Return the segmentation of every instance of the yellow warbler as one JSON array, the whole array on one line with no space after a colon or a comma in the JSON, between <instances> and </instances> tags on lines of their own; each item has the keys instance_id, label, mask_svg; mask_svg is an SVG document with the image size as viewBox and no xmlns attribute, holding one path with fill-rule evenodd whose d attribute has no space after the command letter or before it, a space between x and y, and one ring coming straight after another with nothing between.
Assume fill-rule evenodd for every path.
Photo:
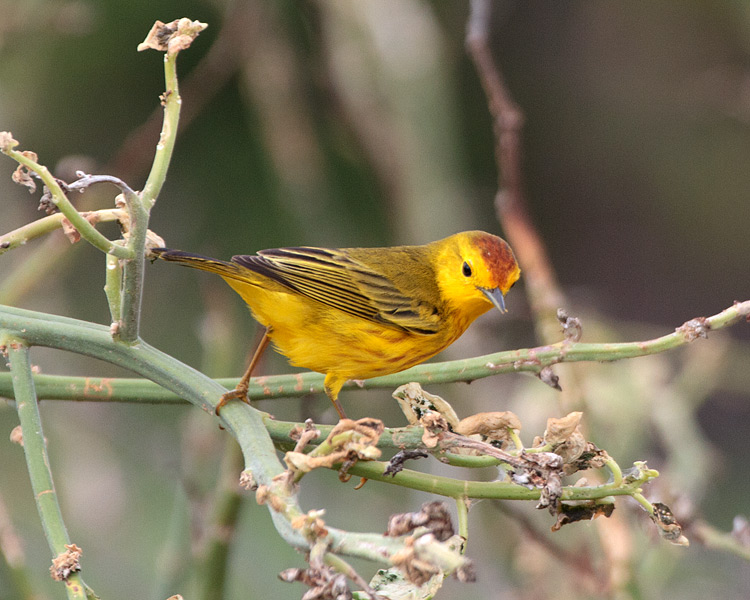
<instances>
[{"instance_id":1,"label":"yellow warbler","mask_svg":"<svg viewBox=\"0 0 750 600\"><path fill-rule=\"evenodd\" d=\"M337 397L344 383L351 379L364 379L394 373L423 362L453 343L476 318L494 306L505 313L504 296L519 277L520 271L510 246L499 237L480 231L468 231L421 246L334 249L307 247L297 247L263 250L254 255L236 255L228 262L176 250L161 248L151 251L160 258L219 274L246 302L256 320L266 329L248 369L236 389L224 395L216 411L233 397L245 400L252 369L269 341L295 365L325 374L325 390L340 416L345 416Z\"/></svg>"}]
</instances>

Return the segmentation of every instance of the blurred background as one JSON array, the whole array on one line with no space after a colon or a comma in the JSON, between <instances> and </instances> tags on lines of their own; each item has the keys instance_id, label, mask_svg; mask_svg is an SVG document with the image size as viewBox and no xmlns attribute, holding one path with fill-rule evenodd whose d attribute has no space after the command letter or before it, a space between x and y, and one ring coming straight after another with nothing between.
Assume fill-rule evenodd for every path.
<instances>
[{"instance_id":1,"label":"blurred background","mask_svg":"<svg viewBox=\"0 0 750 600\"><path fill-rule=\"evenodd\" d=\"M492 206L498 184L491 123L485 96L464 45L469 3L419 0L222 1L0 0L0 129L9 131L59 177L72 181L76 169L119 176L137 189L145 183L162 119L158 98L164 87L161 53L135 51L154 22L187 16L210 25L179 61L183 112L174 160L150 224L169 246L222 258L283 245L362 246L428 242L467 228L502 234ZM666 334L690 318L715 314L737 300L750 300L750 4L741 1L673 3L559 3L494 1L491 45L513 97L525 113L523 175L528 206L574 314L583 320L585 341L631 341ZM480 410L516 410L526 444L543 432L547 418L581 408L590 438L625 466L642 459L663 473L645 496L669 504L681 520L731 531L736 514L749 514L750 479L745 458L750 423L750 334L742 324L677 352L610 365L582 365L563 373L581 383L575 406L528 375L504 375L467 385L433 386L464 416ZM46 402L41 407L56 483L72 539L83 548L84 579L103 597L161 598L195 589L190 556L201 552L205 520L227 436L195 408ZM573 525L551 535L551 517L525 504L478 502L471 512L468 554L477 564L479 582L468 586L449 581L439 597L577 598L750 597L749 563L694 541L688 550L660 541L644 512L626 498L610 520ZM141 332L144 340L213 376L240 376L254 339L254 325L241 301L218 278L167 264L148 265ZM59 233L0 256L0 302L107 324L103 255L89 246L71 244ZM304 561L278 538L263 507L244 501L229 566L227 598L299 598L304 588L278 581L275 573ZM6 440L18 420L12 403L0 404L0 521L16 528L34 588L52 599L64 595L47 577L49 559L20 449ZM415 510L430 496L372 482L358 492L329 473L313 473L303 481L302 508L325 508L331 525L363 531L384 531L389 514ZM538 344L522 283L508 296L509 315L488 314L440 358L449 359ZM37 218L37 197L10 182L15 163L0 159L0 234ZM32 357L43 373L124 376L124 371L79 357L35 348ZM384 391L343 393L342 401L351 417L375 416L396 427L405 421ZM334 421L326 397L260 403L281 419ZM113 191L99 187L74 201L83 209L111 207ZM415 467L460 477L493 478L497 473L450 470L425 462ZM268 373L289 372L284 359L269 355L262 368ZM373 566L356 563L367 579Z\"/></svg>"}]
</instances>

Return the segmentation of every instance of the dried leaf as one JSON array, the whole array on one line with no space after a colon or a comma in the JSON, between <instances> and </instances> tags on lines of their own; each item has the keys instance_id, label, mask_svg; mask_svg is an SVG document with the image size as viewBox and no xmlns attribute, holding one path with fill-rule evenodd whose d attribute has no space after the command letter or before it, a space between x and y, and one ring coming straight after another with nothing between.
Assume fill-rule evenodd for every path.
<instances>
[{"instance_id":1,"label":"dried leaf","mask_svg":"<svg viewBox=\"0 0 750 600\"><path fill-rule=\"evenodd\" d=\"M151 230L149 228L146 235L146 249L149 250L153 248L165 248L166 244L163 238Z\"/></svg>"},{"instance_id":2,"label":"dried leaf","mask_svg":"<svg viewBox=\"0 0 750 600\"><path fill-rule=\"evenodd\" d=\"M556 523L551 527L552 531L557 531L563 526L575 522L583 520L592 520L598 516L610 517L614 510L615 506L612 502L603 503L599 502L593 502L589 503L572 505L564 503L560 505Z\"/></svg>"},{"instance_id":3,"label":"dried leaf","mask_svg":"<svg viewBox=\"0 0 750 600\"><path fill-rule=\"evenodd\" d=\"M331 468L335 465L341 464L340 477L346 474L347 470L359 460L373 460L380 457L381 452L376 446L380 436L384 430L384 424L377 419L365 418L357 421L342 419L332 430L324 442L308 454L297 451L287 452L284 459L289 470L294 473L305 473L320 467Z\"/></svg>"},{"instance_id":4,"label":"dried leaf","mask_svg":"<svg viewBox=\"0 0 750 600\"><path fill-rule=\"evenodd\" d=\"M675 518L670 508L662 503L653 503L652 506L654 511L651 517L652 521L656 524L662 537L673 544L686 547L689 546L689 540L682 533L682 528Z\"/></svg>"},{"instance_id":5,"label":"dried leaf","mask_svg":"<svg viewBox=\"0 0 750 600\"><path fill-rule=\"evenodd\" d=\"M540 501L536 508L548 508L552 514L556 514L562 491L562 483L561 474L563 463L561 456L551 452L522 452L520 458L521 464L514 465L514 469L511 473L511 480L516 484L531 488L541 488Z\"/></svg>"},{"instance_id":6,"label":"dried leaf","mask_svg":"<svg viewBox=\"0 0 750 600\"><path fill-rule=\"evenodd\" d=\"M435 448L438 444L440 440L440 434L449 430L449 426L445 418L437 413L431 412L424 415L420 418L419 423L424 429L422 437L422 443L428 448Z\"/></svg>"},{"instance_id":7,"label":"dried leaf","mask_svg":"<svg viewBox=\"0 0 750 600\"><path fill-rule=\"evenodd\" d=\"M544 435L544 441L554 446L558 444L562 443L568 439L576 429L580 423L583 412L572 412L562 418L552 418L548 419L546 429Z\"/></svg>"},{"instance_id":8,"label":"dried leaf","mask_svg":"<svg viewBox=\"0 0 750 600\"><path fill-rule=\"evenodd\" d=\"M307 513L299 516L292 520L291 525L294 530L304 530L306 536L311 535L316 538L328 535L328 531L322 518L325 513L325 510L312 510Z\"/></svg>"},{"instance_id":9,"label":"dried leaf","mask_svg":"<svg viewBox=\"0 0 750 600\"><path fill-rule=\"evenodd\" d=\"M208 25L198 21L193 21L187 18L182 18L166 24L157 20L143 42L138 45L137 50L140 51L151 49L161 51L165 51L172 54L188 48L192 42Z\"/></svg>"},{"instance_id":10,"label":"dried leaf","mask_svg":"<svg viewBox=\"0 0 750 600\"><path fill-rule=\"evenodd\" d=\"M76 243L81 240L81 236L78 231L67 218L63 218L61 223L63 232L64 234L72 244Z\"/></svg>"},{"instance_id":11,"label":"dried leaf","mask_svg":"<svg viewBox=\"0 0 750 600\"><path fill-rule=\"evenodd\" d=\"M351 600L352 596L345 575L337 572L332 568L324 565L311 566L307 569L291 568L279 573L279 579L286 582L299 582L311 588L302 596L302 600Z\"/></svg>"},{"instance_id":12,"label":"dried leaf","mask_svg":"<svg viewBox=\"0 0 750 600\"><path fill-rule=\"evenodd\" d=\"M12 181L17 184L27 187L30 193L35 193L37 186L32 176L32 171L20 163L12 175ZM24 151L20 153L29 158L35 162L38 160L36 153L29 151Z\"/></svg>"},{"instance_id":13,"label":"dried leaf","mask_svg":"<svg viewBox=\"0 0 750 600\"><path fill-rule=\"evenodd\" d=\"M424 527L430 530L437 540L446 541L455 534L447 504L439 501L434 501L423 504L419 512L395 514L389 518L387 530L385 535L392 537L407 535L419 527Z\"/></svg>"},{"instance_id":14,"label":"dried leaf","mask_svg":"<svg viewBox=\"0 0 750 600\"><path fill-rule=\"evenodd\" d=\"M457 415L449 403L440 397L423 390L421 386L416 382L412 382L401 386L393 392L393 396L398 402L409 423L413 425L419 424L422 417L427 414L435 412L443 416L452 430L458 425L459 420Z\"/></svg>"},{"instance_id":15,"label":"dried leaf","mask_svg":"<svg viewBox=\"0 0 750 600\"><path fill-rule=\"evenodd\" d=\"M509 430L513 430L517 431L521 429L521 423L519 418L511 411L504 411L500 412L488 412L478 413L461 420L455 428L456 433L468 436L476 434L480 436L483 441L497 441L504 442L509 441Z\"/></svg>"},{"instance_id":16,"label":"dried leaf","mask_svg":"<svg viewBox=\"0 0 750 600\"><path fill-rule=\"evenodd\" d=\"M591 469L599 469L605 466L610 457L606 451L599 449L596 445L591 442L585 442L583 449L579 456L575 459L567 460L563 470L566 476L582 470Z\"/></svg>"}]
</instances>

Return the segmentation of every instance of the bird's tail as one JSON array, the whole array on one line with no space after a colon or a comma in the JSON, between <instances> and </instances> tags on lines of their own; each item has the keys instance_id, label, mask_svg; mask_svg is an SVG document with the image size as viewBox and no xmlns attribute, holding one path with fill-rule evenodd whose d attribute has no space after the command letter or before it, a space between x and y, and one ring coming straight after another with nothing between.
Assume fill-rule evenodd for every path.
<instances>
[{"instance_id":1,"label":"bird's tail","mask_svg":"<svg viewBox=\"0 0 750 600\"><path fill-rule=\"evenodd\" d=\"M210 272L216 273L224 277L243 280L248 278L242 276L242 271L237 264L192 253L166 248L153 248L150 251L154 256L166 261L175 262L194 268Z\"/></svg>"}]
</instances>

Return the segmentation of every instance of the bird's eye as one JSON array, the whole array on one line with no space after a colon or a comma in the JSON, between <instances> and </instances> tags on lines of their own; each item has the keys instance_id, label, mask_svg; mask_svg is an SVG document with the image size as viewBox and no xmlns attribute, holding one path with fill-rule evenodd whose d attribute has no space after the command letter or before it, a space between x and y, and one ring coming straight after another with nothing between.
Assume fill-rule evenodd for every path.
<instances>
[{"instance_id":1,"label":"bird's eye","mask_svg":"<svg viewBox=\"0 0 750 600\"><path fill-rule=\"evenodd\" d=\"M472 275L472 271L471 267L468 262L464 262L462 266L462 273L465 277L469 277Z\"/></svg>"}]
</instances>

